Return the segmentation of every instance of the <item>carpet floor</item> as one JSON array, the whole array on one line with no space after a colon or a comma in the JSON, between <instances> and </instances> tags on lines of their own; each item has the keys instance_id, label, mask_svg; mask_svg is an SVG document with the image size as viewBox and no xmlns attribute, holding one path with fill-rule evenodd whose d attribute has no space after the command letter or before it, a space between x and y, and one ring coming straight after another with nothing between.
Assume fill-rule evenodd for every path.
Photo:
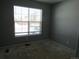
<instances>
[{"instance_id":1,"label":"carpet floor","mask_svg":"<svg viewBox=\"0 0 79 59\"><path fill-rule=\"evenodd\" d=\"M26 43L17 44L5 47L6 48L0 48L0 59L71 59L71 58L74 54L72 49L66 47L60 44L55 42L56 41L46 40L40 40L41 41L26 42L28 43L24 42Z\"/></svg>"}]
</instances>

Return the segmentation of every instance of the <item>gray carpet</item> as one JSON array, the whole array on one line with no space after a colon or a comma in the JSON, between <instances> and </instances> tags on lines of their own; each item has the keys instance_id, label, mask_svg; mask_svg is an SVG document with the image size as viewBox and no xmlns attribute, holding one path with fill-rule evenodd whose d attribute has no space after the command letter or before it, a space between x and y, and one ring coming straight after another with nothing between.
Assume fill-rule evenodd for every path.
<instances>
[{"instance_id":1,"label":"gray carpet","mask_svg":"<svg viewBox=\"0 0 79 59\"><path fill-rule=\"evenodd\" d=\"M18 44L5 47L6 48L0 48L0 59L71 59L71 58L73 55L73 50L62 45L53 41L45 40L41 40L39 41L27 42L32 45L28 46L23 45L26 43L24 43ZM7 52L4 51L7 49L9 49L9 51Z\"/></svg>"}]
</instances>

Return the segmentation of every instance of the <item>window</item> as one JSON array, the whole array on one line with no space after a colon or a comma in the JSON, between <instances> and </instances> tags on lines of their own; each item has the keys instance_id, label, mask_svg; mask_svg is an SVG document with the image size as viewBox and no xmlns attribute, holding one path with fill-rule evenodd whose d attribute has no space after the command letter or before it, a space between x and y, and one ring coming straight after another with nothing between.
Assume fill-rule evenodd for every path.
<instances>
[{"instance_id":1,"label":"window","mask_svg":"<svg viewBox=\"0 0 79 59\"><path fill-rule=\"evenodd\" d=\"M41 28L42 20L42 9L29 8L27 7L14 6L14 16L15 30L15 36L29 35L32 35L41 34L41 32L42 26Z\"/></svg>"}]
</instances>

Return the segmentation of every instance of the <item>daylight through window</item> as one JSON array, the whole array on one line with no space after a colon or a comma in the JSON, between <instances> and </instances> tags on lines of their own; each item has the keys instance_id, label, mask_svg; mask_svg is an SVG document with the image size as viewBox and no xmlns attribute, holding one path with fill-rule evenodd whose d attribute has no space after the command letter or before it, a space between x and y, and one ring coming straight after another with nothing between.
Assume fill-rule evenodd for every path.
<instances>
[{"instance_id":1,"label":"daylight through window","mask_svg":"<svg viewBox=\"0 0 79 59\"><path fill-rule=\"evenodd\" d=\"M15 30L15 36L29 35L32 35L41 34L42 30L41 23L42 25L42 9L29 8L27 7L14 6L14 16Z\"/></svg>"}]
</instances>

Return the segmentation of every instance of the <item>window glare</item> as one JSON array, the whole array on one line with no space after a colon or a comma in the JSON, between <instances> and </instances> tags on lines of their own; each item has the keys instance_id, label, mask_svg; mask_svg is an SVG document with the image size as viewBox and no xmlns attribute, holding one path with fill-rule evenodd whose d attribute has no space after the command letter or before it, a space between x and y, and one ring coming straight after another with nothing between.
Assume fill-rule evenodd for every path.
<instances>
[{"instance_id":1,"label":"window glare","mask_svg":"<svg viewBox=\"0 0 79 59\"><path fill-rule=\"evenodd\" d=\"M27 7L14 6L14 15L15 29L15 36L28 35L32 35L41 34L41 29L42 29L41 25L42 21L41 23L42 19L42 9L29 8Z\"/></svg>"}]
</instances>

